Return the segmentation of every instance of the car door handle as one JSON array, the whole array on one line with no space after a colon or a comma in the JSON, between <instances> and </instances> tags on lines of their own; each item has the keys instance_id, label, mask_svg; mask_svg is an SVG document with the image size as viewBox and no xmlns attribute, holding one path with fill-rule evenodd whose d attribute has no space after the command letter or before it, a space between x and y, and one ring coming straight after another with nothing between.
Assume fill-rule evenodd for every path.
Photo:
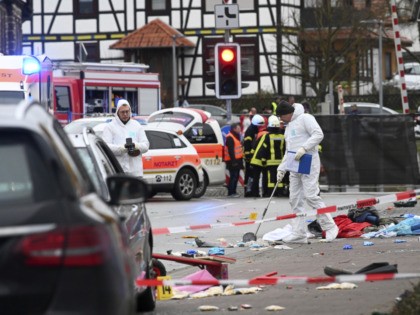
<instances>
[{"instance_id":1,"label":"car door handle","mask_svg":"<svg viewBox=\"0 0 420 315\"><path fill-rule=\"evenodd\" d=\"M145 157L145 160L150 161L152 158L153 157Z\"/></svg>"},{"instance_id":2,"label":"car door handle","mask_svg":"<svg viewBox=\"0 0 420 315\"><path fill-rule=\"evenodd\" d=\"M178 155L178 156L173 157L177 160L181 159L181 156Z\"/></svg>"}]
</instances>

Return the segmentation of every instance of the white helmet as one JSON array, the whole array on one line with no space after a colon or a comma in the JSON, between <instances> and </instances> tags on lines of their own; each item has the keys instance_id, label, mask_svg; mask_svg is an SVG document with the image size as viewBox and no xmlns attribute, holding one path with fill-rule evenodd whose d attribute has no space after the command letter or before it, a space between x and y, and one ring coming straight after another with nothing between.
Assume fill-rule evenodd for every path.
<instances>
[{"instance_id":1,"label":"white helmet","mask_svg":"<svg viewBox=\"0 0 420 315\"><path fill-rule=\"evenodd\" d=\"M263 126L265 125L265 121L263 117L261 115L257 114L253 116L252 121L251 120L252 125L259 126Z\"/></svg>"},{"instance_id":2,"label":"white helmet","mask_svg":"<svg viewBox=\"0 0 420 315\"><path fill-rule=\"evenodd\" d=\"M269 117L268 122L268 127L278 127L276 128L280 127L280 121L277 116L273 115Z\"/></svg>"}]
</instances>

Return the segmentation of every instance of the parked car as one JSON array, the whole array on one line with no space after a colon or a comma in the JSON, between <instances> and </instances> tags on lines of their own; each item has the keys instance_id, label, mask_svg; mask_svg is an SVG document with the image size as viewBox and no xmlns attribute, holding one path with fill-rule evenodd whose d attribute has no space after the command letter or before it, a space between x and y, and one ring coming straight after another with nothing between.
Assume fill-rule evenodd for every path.
<instances>
[{"instance_id":1,"label":"parked car","mask_svg":"<svg viewBox=\"0 0 420 315\"><path fill-rule=\"evenodd\" d=\"M110 176L124 173L123 169L107 144L98 136L94 132L91 128L84 128L83 132L79 134L69 134L69 137L87 170L89 175L97 190L104 200L110 200L110 188L107 184L107 178ZM113 208L125 223L125 234L128 241L129 248L135 260L134 270L135 270L135 278L144 278L153 277L152 251L153 243L150 220L144 202L128 205L119 205ZM144 287L140 288L136 287L137 305L137 311L149 311L155 309L155 299L156 293L154 287Z\"/></svg>"},{"instance_id":2,"label":"parked car","mask_svg":"<svg viewBox=\"0 0 420 315\"><path fill-rule=\"evenodd\" d=\"M135 311L136 303L134 280L137 273L135 269L135 259L131 252L121 219L112 207L142 203L147 193L145 184L141 180L125 175L111 175L106 179L110 197L107 201L96 190L82 162L76 153L60 124L38 104L22 104L16 106L0 105L0 155L2 159L0 166L0 277L0 314L131 314Z\"/></svg>"},{"instance_id":3,"label":"parked car","mask_svg":"<svg viewBox=\"0 0 420 315\"><path fill-rule=\"evenodd\" d=\"M420 90L420 63L415 62L411 62L409 63L405 63L404 66L406 89L409 90ZM387 84L395 87L399 87L399 82L400 78L399 74L395 74L394 76Z\"/></svg>"},{"instance_id":4,"label":"parked car","mask_svg":"<svg viewBox=\"0 0 420 315\"><path fill-rule=\"evenodd\" d=\"M81 133L85 127L89 127L94 129L96 133L101 134L105 125L101 124L110 122L116 117L112 114L108 114L104 115L83 118L75 120L64 126L65 131L70 134L76 134ZM147 125L147 116L135 116L131 118L138 122L142 125ZM96 128L98 125L102 125L103 126Z\"/></svg>"},{"instance_id":5,"label":"parked car","mask_svg":"<svg viewBox=\"0 0 420 315\"><path fill-rule=\"evenodd\" d=\"M145 125L144 128L150 144L149 151L142 155L143 163L144 179L149 185L149 196L153 196L158 193L163 192L170 192L176 200L189 200L195 196L194 193L199 185L203 186L204 180L204 176L199 155L196 150L183 135L170 130L165 130L162 126L155 128ZM106 125L107 120L97 124L93 128L94 132L100 137ZM65 128L68 133L73 133L74 128Z\"/></svg>"},{"instance_id":6,"label":"parked car","mask_svg":"<svg viewBox=\"0 0 420 315\"><path fill-rule=\"evenodd\" d=\"M210 113L212 118L216 120L219 124L221 128L222 127L229 124L235 123L239 123L240 119L238 115L232 114L231 116L231 120L227 120L227 111L224 109L220 107L212 105L204 104L189 104L186 108L191 108L200 109Z\"/></svg>"},{"instance_id":7,"label":"parked car","mask_svg":"<svg viewBox=\"0 0 420 315\"><path fill-rule=\"evenodd\" d=\"M359 102L350 102L348 103L344 103L344 110L347 115L349 113L351 109L351 105L356 104L359 112L361 114L372 114L376 115L381 114L380 104L371 103ZM392 109L383 106L382 109L382 114L386 114L388 115L395 114L399 114L398 112Z\"/></svg>"},{"instance_id":8,"label":"parked car","mask_svg":"<svg viewBox=\"0 0 420 315\"><path fill-rule=\"evenodd\" d=\"M204 172L204 183L197 188L193 196L197 198L205 194L208 185L222 185L225 181L225 164L223 160L223 149L224 143L221 129L217 121L212 118L208 112L199 109L187 108L170 108L153 112L149 117L148 122L148 126L152 126L156 128L163 128L183 133L188 140L198 152Z\"/></svg>"}]
</instances>

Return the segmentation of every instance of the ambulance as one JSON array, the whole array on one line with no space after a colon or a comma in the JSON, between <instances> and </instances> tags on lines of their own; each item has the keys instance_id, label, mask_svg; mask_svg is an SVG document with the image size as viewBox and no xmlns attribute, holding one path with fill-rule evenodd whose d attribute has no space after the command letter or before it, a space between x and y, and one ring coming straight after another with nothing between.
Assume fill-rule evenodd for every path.
<instances>
[{"instance_id":1,"label":"ambulance","mask_svg":"<svg viewBox=\"0 0 420 315\"><path fill-rule=\"evenodd\" d=\"M124 63L109 64L99 63L90 63L62 62L58 63L54 63L54 88L55 92L54 109L55 117L64 125L76 119L114 112L119 98L129 100L133 114L140 115L148 115L155 111L160 109L160 86L159 75L156 73L147 73L149 66L144 64Z\"/></svg>"},{"instance_id":2,"label":"ambulance","mask_svg":"<svg viewBox=\"0 0 420 315\"><path fill-rule=\"evenodd\" d=\"M198 198L204 195L208 185L220 185L225 183L225 164L223 160L223 139L221 130L219 124L216 120L211 118L211 114L205 111L199 109L183 108L170 108L153 112L148 119L148 127L167 129L182 133L194 147L200 157L202 166L204 173L204 181L195 191L194 197Z\"/></svg>"},{"instance_id":3,"label":"ambulance","mask_svg":"<svg viewBox=\"0 0 420 315\"><path fill-rule=\"evenodd\" d=\"M7 56L0 54L0 98L3 104L18 104L21 100L34 101L38 101L47 110L52 111L53 91L52 84L52 80L53 71L52 62L46 55L32 56L21 55L17 56Z\"/></svg>"}]
</instances>

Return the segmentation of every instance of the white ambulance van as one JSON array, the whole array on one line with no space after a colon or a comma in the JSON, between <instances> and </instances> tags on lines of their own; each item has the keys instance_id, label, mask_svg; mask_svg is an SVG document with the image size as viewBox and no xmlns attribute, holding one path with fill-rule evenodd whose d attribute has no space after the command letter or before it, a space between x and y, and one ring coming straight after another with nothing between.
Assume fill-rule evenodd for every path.
<instances>
[{"instance_id":1,"label":"white ambulance van","mask_svg":"<svg viewBox=\"0 0 420 315\"><path fill-rule=\"evenodd\" d=\"M217 121L211 118L211 114L203 110L186 108L169 108L154 112L149 116L148 123L149 127L168 129L176 132L181 131L188 140L195 148L201 160L201 164L204 172L204 182L196 189L194 197L201 197L205 192L208 185L220 185L225 183L225 164L223 161L223 148L224 144L221 130Z\"/></svg>"}]
</instances>

